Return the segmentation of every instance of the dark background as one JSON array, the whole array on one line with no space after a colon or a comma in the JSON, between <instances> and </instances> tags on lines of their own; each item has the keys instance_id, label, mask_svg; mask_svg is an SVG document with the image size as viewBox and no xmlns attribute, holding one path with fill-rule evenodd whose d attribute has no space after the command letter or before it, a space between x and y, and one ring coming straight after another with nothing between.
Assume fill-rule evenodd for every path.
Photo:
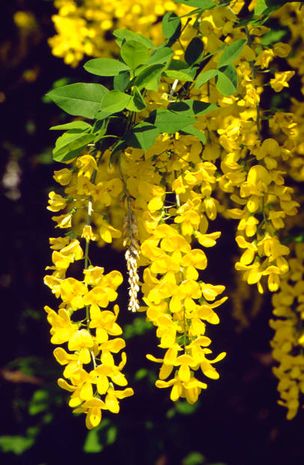
<instances>
[{"instance_id":1,"label":"dark background","mask_svg":"<svg viewBox=\"0 0 304 465\"><path fill-rule=\"evenodd\" d=\"M62 116L55 106L43 101L43 97L55 81L64 78L75 81L84 79L81 68L71 69L52 56L46 39L54 34L51 16L55 10L51 1L1 0L0 57L1 72L0 83L0 165L1 187L0 209L1 219L0 263L1 317L0 354L0 463L4 465L62 465L67 463L117 465L249 465L299 465L304 463L304 415L301 410L294 421L286 421L284 409L277 404L276 380L272 374L269 341L271 337L268 321L271 315L270 297L265 297L261 310L244 330L239 332L232 316L231 301L221 308L221 325L211 329L215 353L224 350L228 353L226 360L220 363L221 380L210 383L197 406L190 407L182 401L173 406L167 391L154 389L155 373L144 357L155 343L153 331L146 329L140 316L136 318L121 311L122 322L126 325L128 341L128 377L136 395L123 401L120 415L108 415L97 432L87 436L83 417L74 417L66 404L66 396L55 384L60 371L52 355L48 326L43 309L45 304L54 305L54 301L42 281L45 267L51 262L47 238L54 234L50 215L46 208L48 191L53 187L51 150L55 135L48 131L49 126L62 120ZM235 247L229 227L225 225L225 232L218 248L210 253L209 282L228 284L227 294L233 290L231 252ZM32 13L36 25L26 32L14 24L14 13L21 10ZM108 256L124 272L124 265L118 252L106 250L96 257L106 262ZM250 314L253 294L245 302L245 310Z\"/></svg>"}]
</instances>

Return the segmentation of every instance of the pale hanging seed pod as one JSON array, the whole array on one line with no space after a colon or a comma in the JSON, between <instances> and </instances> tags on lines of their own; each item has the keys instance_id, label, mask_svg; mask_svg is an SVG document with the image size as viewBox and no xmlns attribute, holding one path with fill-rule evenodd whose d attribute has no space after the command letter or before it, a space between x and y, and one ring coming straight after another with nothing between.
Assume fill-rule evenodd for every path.
<instances>
[{"instance_id":1,"label":"pale hanging seed pod","mask_svg":"<svg viewBox=\"0 0 304 465\"><path fill-rule=\"evenodd\" d=\"M140 306L138 298L139 286L138 264L139 250L139 246L137 238L138 231L137 226L136 219L131 209L130 201L128 204L128 212L125 218L124 225L124 244L127 248L125 255L128 273L129 293L129 297L128 310L132 312L138 311Z\"/></svg>"}]
</instances>

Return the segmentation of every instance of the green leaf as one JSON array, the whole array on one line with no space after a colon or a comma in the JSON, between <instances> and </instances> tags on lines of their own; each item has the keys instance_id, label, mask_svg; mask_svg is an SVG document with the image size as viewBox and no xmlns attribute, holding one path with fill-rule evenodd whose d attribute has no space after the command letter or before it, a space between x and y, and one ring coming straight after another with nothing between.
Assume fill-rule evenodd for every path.
<instances>
[{"instance_id":1,"label":"green leaf","mask_svg":"<svg viewBox=\"0 0 304 465\"><path fill-rule=\"evenodd\" d=\"M114 77L113 84L114 90L117 90L123 92L128 88L130 81L130 73L127 71L122 71L124 72L120 72L117 76Z\"/></svg>"},{"instance_id":2,"label":"green leaf","mask_svg":"<svg viewBox=\"0 0 304 465\"><path fill-rule=\"evenodd\" d=\"M98 453L102 451L103 450L103 446L100 441L99 433L99 429L92 429L87 433L85 441L83 448L84 452L89 453Z\"/></svg>"},{"instance_id":3,"label":"green leaf","mask_svg":"<svg viewBox=\"0 0 304 465\"><path fill-rule=\"evenodd\" d=\"M135 85L133 88L133 95L127 107L128 110L137 112L142 111L145 107L146 109L146 104L144 100L142 95L139 90Z\"/></svg>"},{"instance_id":4,"label":"green leaf","mask_svg":"<svg viewBox=\"0 0 304 465\"><path fill-rule=\"evenodd\" d=\"M291 242L302 243L304 242L304 234L299 234L299 235L292 237L291 238Z\"/></svg>"},{"instance_id":5,"label":"green leaf","mask_svg":"<svg viewBox=\"0 0 304 465\"><path fill-rule=\"evenodd\" d=\"M257 0L254 10L254 17L258 19L262 17L269 16L272 12L276 10L282 6L287 3L289 3L289 1L285 0Z\"/></svg>"},{"instance_id":6,"label":"green leaf","mask_svg":"<svg viewBox=\"0 0 304 465\"><path fill-rule=\"evenodd\" d=\"M100 103L103 97L108 91L105 87L99 84L91 83L76 83L54 89L46 94L55 104L56 104L67 113L74 116L81 116L93 119L100 108Z\"/></svg>"},{"instance_id":7,"label":"green leaf","mask_svg":"<svg viewBox=\"0 0 304 465\"><path fill-rule=\"evenodd\" d=\"M169 419L173 418L176 414L176 411L174 407L172 408L170 408L166 413L166 417Z\"/></svg>"},{"instance_id":8,"label":"green leaf","mask_svg":"<svg viewBox=\"0 0 304 465\"><path fill-rule=\"evenodd\" d=\"M36 438L40 432L41 428L41 425L37 425L39 426L32 426L27 428L26 431L26 436L32 438Z\"/></svg>"},{"instance_id":9,"label":"green leaf","mask_svg":"<svg viewBox=\"0 0 304 465\"><path fill-rule=\"evenodd\" d=\"M236 91L236 86L234 82L227 75L220 71L219 70L216 86L218 91L225 96L228 96L232 94Z\"/></svg>"},{"instance_id":10,"label":"green leaf","mask_svg":"<svg viewBox=\"0 0 304 465\"><path fill-rule=\"evenodd\" d=\"M84 131L91 130L93 126L88 123L83 121L74 121L72 122L60 125L53 126L49 129L52 130L67 130Z\"/></svg>"},{"instance_id":11,"label":"green leaf","mask_svg":"<svg viewBox=\"0 0 304 465\"><path fill-rule=\"evenodd\" d=\"M188 404L188 402L183 401L179 401L175 403L175 408L177 412L183 415L190 415L194 413L197 409L198 408L197 404Z\"/></svg>"},{"instance_id":12,"label":"green leaf","mask_svg":"<svg viewBox=\"0 0 304 465\"><path fill-rule=\"evenodd\" d=\"M49 406L50 402L49 394L48 391L41 389L37 389L39 390L35 391L30 402L28 411L30 415L36 415L47 410Z\"/></svg>"},{"instance_id":13,"label":"green leaf","mask_svg":"<svg viewBox=\"0 0 304 465\"><path fill-rule=\"evenodd\" d=\"M220 72L224 73L226 77L230 80L233 85L235 89L234 91L234 93L237 88L238 84L238 79L237 72L234 66L233 65L229 65L227 66L222 68Z\"/></svg>"},{"instance_id":14,"label":"green leaf","mask_svg":"<svg viewBox=\"0 0 304 465\"><path fill-rule=\"evenodd\" d=\"M51 412L47 412L47 413L43 415L42 420L43 423L46 424L50 424L53 420L54 416Z\"/></svg>"},{"instance_id":15,"label":"green leaf","mask_svg":"<svg viewBox=\"0 0 304 465\"><path fill-rule=\"evenodd\" d=\"M194 126L191 125L184 128L183 128L182 132L188 134L195 136L202 144L206 144L206 137L204 133Z\"/></svg>"},{"instance_id":16,"label":"green leaf","mask_svg":"<svg viewBox=\"0 0 304 465\"><path fill-rule=\"evenodd\" d=\"M199 452L193 451L194 452L190 452L184 459L183 458L182 465L200 465L204 463L205 461L205 457Z\"/></svg>"},{"instance_id":17,"label":"green leaf","mask_svg":"<svg viewBox=\"0 0 304 465\"><path fill-rule=\"evenodd\" d=\"M118 91L114 90L108 92L104 97L101 103L101 110L97 113L96 118L99 120L106 118L111 115L119 112L125 109L128 105L131 99L131 96L125 93Z\"/></svg>"},{"instance_id":18,"label":"green leaf","mask_svg":"<svg viewBox=\"0 0 304 465\"><path fill-rule=\"evenodd\" d=\"M185 53L185 61L190 65L194 64L200 57L203 51L204 47L202 40L198 37L194 37L190 42L187 47Z\"/></svg>"},{"instance_id":19,"label":"green leaf","mask_svg":"<svg viewBox=\"0 0 304 465\"><path fill-rule=\"evenodd\" d=\"M192 112L188 110L182 111L173 111L162 109L160 109L155 112L156 117L153 124L157 127L160 133L164 133L173 134L195 123L195 117Z\"/></svg>"},{"instance_id":20,"label":"green leaf","mask_svg":"<svg viewBox=\"0 0 304 465\"><path fill-rule=\"evenodd\" d=\"M176 79L185 82L191 82L193 81L195 72L190 73L192 70L189 69L189 71L187 74L186 70L166 70L164 73L166 76L170 78L175 80Z\"/></svg>"},{"instance_id":21,"label":"green leaf","mask_svg":"<svg viewBox=\"0 0 304 465\"><path fill-rule=\"evenodd\" d=\"M210 80L217 76L218 74L218 70L214 69L209 69L211 70L203 71L201 72L196 79L194 88L198 88L205 84Z\"/></svg>"},{"instance_id":22,"label":"green leaf","mask_svg":"<svg viewBox=\"0 0 304 465\"><path fill-rule=\"evenodd\" d=\"M260 42L262 45L267 47L268 46L280 41L286 36L287 32L286 30L281 29L279 30L271 30L265 34L265 35L260 38Z\"/></svg>"},{"instance_id":23,"label":"green leaf","mask_svg":"<svg viewBox=\"0 0 304 465\"><path fill-rule=\"evenodd\" d=\"M122 71L126 71L130 68L124 63L112 58L95 58L97 59L92 59L88 61L84 64L84 69L88 72L95 75L100 76L116 76Z\"/></svg>"},{"instance_id":24,"label":"green leaf","mask_svg":"<svg viewBox=\"0 0 304 465\"><path fill-rule=\"evenodd\" d=\"M216 104L212 104L204 102L198 100L186 99L187 100L182 100L178 102L174 102L169 104L168 106L168 110L176 111L180 111L187 112L192 115L197 116L205 114L218 108Z\"/></svg>"},{"instance_id":25,"label":"green leaf","mask_svg":"<svg viewBox=\"0 0 304 465\"><path fill-rule=\"evenodd\" d=\"M60 162L65 162L75 157L78 151L86 146L86 145L94 140L94 134L89 134L66 132L57 139L53 153L53 160Z\"/></svg>"},{"instance_id":26,"label":"green leaf","mask_svg":"<svg viewBox=\"0 0 304 465\"><path fill-rule=\"evenodd\" d=\"M148 376L148 370L145 368L141 368L135 372L135 376L134 377L136 381L139 381L143 379Z\"/></svg>"},{"instance_id":27,"label":"green leaf","mask_svg":"<svg viewBox=\"0 0 304 465\"><path fill-rule=\"evenodd\" d=\"M195 69L190 67L187 63L181 60L172 60L170 64L168 69L166 69L165 74L167 76L173 79L176 79L184 81L193 81L195 74Z\"/></svg>"},{"instance_id":28,"label":"green leaf","mask_svg":"<svg viewBox=\"0 0 304 465\"><path fill-rule=\"evenodd\" d=\"M174 0L176 4L177 3L181 3L188 6L191 6L199 8L203 11L213 8L218 5L212 0Z\"/></svg>"},{"instance_id":29,"label":"green leaf","mask_svg":"<svg viewBox=\"0 0 304 465\"><path fill-rule=\"evenodd\" d=\"M128 324L124 326L124 333L125 339L129 339L134 337L137 336L141 336L147 333L147 331L152 329L152 323L140 317L137 317L133 319L132 323ZM139 123L139 124L135 126L139 126L142 124L148 124L149 126L149 123ZM157 130L157 134L159 133Z\"/></svg>"},{"instance_id":30,"label":"green leaf","mask_svg":"<svg viewBox=\"0 0 304 465\"><path fill-rule=\"evenodd\" d=\"M147 66L143 68L136 78L134 82L135 85L140 89L144 88L150 90L157 90L159 82L162 72L166 65L162 64L153 64Z\"/></svg>"},{"instance_id":31,"label":"green leaf","mask_svg":"<svg viewBox=\"0 0 304 465\"><path fill-rule=\"evenodd\" d=\"M233 64L240 54L244 46L247 42L247 40L245 39L239 39L237 40L232 42L232 43L225 47L219 59L218 64L218 68L231 64Z\"/></svg>"},{"instance_id":32,"label":"green leaf","mask_svg":"<svg viewBox=\"0 0 304 465\"><path fill-rule=\"evenodd\" d=\"M163 33L166 40L167 38L167 44L170 46L177 40L180 35L181 31L181 21L179 17L173 12L166 12L162 20L162 25Z\"/></svg>"},{"instance_id":33,"label":"green leaf","mask_svg":"<svg viewBox=\"0 0 304 465\"><path fill-rule=\"evenodd\" d=\"M254 10L254 12L255 16L259 16L263 15L263 14L268 8L268 4L267 6L266 0L257 0L256 3Z\"/></svg>"},{"instance_id":34,"label":"green leaf","mask_svg":"<svg viewBox=\"0 0 304 465\"><path fill-rule=\"evenodd\" d=\"M161 47L159 48L158 48L154 51L153 52L148 61L148 65L155 64L163 64L167 65L172 57L173 53L172 49L169 47Z\"/></svg>"},{"instance_id":35,"label":"green leaf","mask_svg":"<svg viewBox=\"0 0 304 465\"><path fill-rule=\"evenodd\" d=\"M125 28L120 28L122 29L116 29L113 33L113 34L117 39L116 41L120 47L124 41L134 41L139 43L149 49L154 49L155 47L152 41L150 40L146 37L138 33L136 33Z\"/></svg>"},{"instance_id":36,"label":"green leaf","mask_svg":"<svg viewBox=\"0 0 304 465\"><path fill-rule=\"evenodd\" d=\"M117 432L117 427L116 427L113 425L109 427L106 434L106 440L108 445L110 445L116 442L117 436L118 430Z\"/></svg>"},{"instance_id":37,"label":"green leaf","mask_svg":"<svg viewBox=\"0 0 304 465\"><path fill-rule=\"evenodd\" d=\"M123 43L120 52L121 56L125 63L133 70L147 62L150 56L150 50L144 45L135 41L131 40Z\"/></svg>"},{"instance_id":38,"label":"green leaf","mask_svg":"<svg viewBox=\"0 0 304 465\"><path fill-rule=\"evenodd\" d=\"M193 111L195 115L200 116L204 114L208 113L217 109L218 107L216 104L212 103L208 103L194 100L192 105Z\"/></svg>"},{"instance_id":39,"label":"green leaf","mask_svg":"<svg viewBox=\"0 0 304 465\"><path fill-rule=\"evenodd\" d=\"M159 129L154 125L150 123L146 122L142 122L134 126L130 139L127 141L134 147L141 148L146 151L155 143L156 138L159 134Z\"/></svg>"},{"instance_id":40,"label":"green leaf","mask_svg":"<svg viewBox=\"0 0 304 465\"><path fill-rule=\"evenodd\" d=\"M12 453L16 455L20 455L22 454L27 450L32 447L35 441L35 438L33 437L20 436L16 435L17 436L0 436L0 449L5 453Z\"/></svg>"}]
</instances>

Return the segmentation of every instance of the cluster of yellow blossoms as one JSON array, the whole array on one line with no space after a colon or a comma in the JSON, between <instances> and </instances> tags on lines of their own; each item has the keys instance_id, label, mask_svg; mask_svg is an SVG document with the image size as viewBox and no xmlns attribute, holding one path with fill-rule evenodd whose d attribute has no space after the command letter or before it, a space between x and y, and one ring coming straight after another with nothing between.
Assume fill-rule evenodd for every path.
<instances>
[{"instance_id":1,"label":"cluster of yellow blossoms","mask_svg":"<svg viewBox=\"0 0 304 465\"><path fill-rule=\"evenodd\" d=\"M117 289L123 281L121 272L114 270L106 274L103 267L92 265L89 256L89 246L92 241L110 242L116 230L105 224L103 218L107 208L121 193L122 185L117 178L108 175L108 180L98 176L96 160L89 153L78 158L72 170L65 168L55 172L55 180L63 187L66 197L50 192L49 209L56 214L65 208L65 213L52 217L58 228L68 231L66 235L50 239L53 266L47 268L53 272L45 277L45 283L61 301L58 312L46 306L47 318L51 326L52 343L58 345L66 344L68 351L62 347L57 347L54 351L54 355L58 362L65 367L63 373L64 378L58 380L58 385L71 393L69 404L76 413L86 413L86 425L90 430L101 422L102 409L115 413L119 413L119 400L133 394L133 390L127 386L127 380L122 372L126 359L124 338L119 337L123 331L116 321L119 313L118 304L112 304L117 298ZM120 360L116 359L121 352ZM94 224L94 233L91 225Z\"/></svg>"},{"instance_id":2,"label":"cluster of yellow blossoms","mask_svg":"<svg viewBox=\"0 0 304 465\"><path fill-rule=\"evenodd\" d=\"M241 285L254 284L261 295L267 289L273 293L274 315L282 319L270 322L276 333L272 342L274 358L280 365L274 371L280 380L279 387L283 404L288 408L288 418L295 416L299 403L298 396L303 390L303 337L300 326L303 285L302 275L303 246L296 246L296 258L289 258L290 249L283 240L287 221L298 212L297 190L285 183L290 178L298 182L304 179L303 149L304 114L300 97L291 101L289 111L274 107L269 112L262 100L264 91L268 99L283 98L291 80L297 72L302 80L304 73L299 57L302 52L298 46L293 55L291 46L283 42L266 42L271 29L263 25L239 25L237 16L245 2L239 1L205 11L197 18L183 18L183 29L179 41L172 46L175 60L184 60L186 48L194 37L200 37L204 47L205 71L212 72L217 66L219 50L239 39L245 43L234 63L231 80L237 82L235 92L221 92L217 80L213 78L198 87L167 78L161 80L158 90L145 92L147 107L141 116L146 117L155 109L162 108L184 96L215 106L212 112L198 116L194 128L207 139L204 144L195 136L181 132L160 134L151 148L146 151L128 146L114 162L109 149L102 153L94 150L71 161L69 167L56 172L55 179L64 188L64 196L51 192L49 209L54 212L65 211L54 218L58 228L67 229L65 237L51 239L53 267L45 282L62 302L57 313L47 307L53 344L67 344L68 351L58 347L54 353L59 363L66 365L60 385L71 392L70 404L77 412L86 412L88 428L99 424L102 410L118 411L118 400L133 393L121 371L125 363L125 353L118 363L113 356L125 347L117 321L118 306L109 309L109 303L115 302L122 277L117 270L105 275L103 269L92 265L88 255L90 242L125 248L131 311L143 311L155 327L161 352L155 355L147 354L148 359L161 364L156 387L170 389L173 402L181 397L191 403L196 402L202 390L207 387L206 378L217 379L219 374L213 365L225 356L224 352L213 358L207 324L216 325L220 321L215 309L225 302L223 285L210 283L206 276L208 261L205 249L215 246L222 233L212 229L212 221L236 220L236 241L240 255L234 267L242 277ZM186 12L188 8L169 2L138 1L132 4L102 0L55 0L59 13L54 19L58 34L51 41L53 53L75 66L84 54L96 56L113 52L106 41L112 28L126 26L144 34L148 28L155 41L160 29L159 18L167 11ZM303 10L293 1L275 13L282 24L292 30L292 45L303 39ZM82 275L80 280L65 274L71 271ZM76 34L69 32L69 40L64 39L69 27L75 28ZM244 308L237 311L245 322ZM114 385L125 387L119 391Z\"/></svg>"},{"instance_id":3,"label":"cluster of yellow blossoms","mask_svg":"<svg viewBox=\"0 0 304 465\"><path fill-rule=\"evenodd\" d=\"M160 341L159 347L166 350L163 359L148 355L150 360L162 363L156 387L171 387L171 399L176 400L183 396L191 403L196 402L201 391L207 387L206 383L193 375L199 369L208 378L217 379L219 376L212 364L224 357L225 352L212 360L205 356L212 353L210 347L211 341L206 335L206 323L219 324L219 318L213 309L221 305L227 298L216 299L224 290L224 286L211 284L200 280L200 270L205 270L207 266L207 257L202 247L213 247L220 236L219 232L207 233L209 221L216 218L216 203L211 194L216 181L214 174L215 166L209 162L201 162L199 157L201 146L192 135L179 138L162 137L146 154L146 161L142 151L133 149L127 151L121 165L122 172L127 179L126 183L129 194L134 200L133 207L138 227L138 238L141 245L140 250L139 266L144 267L142 288L144 308L147 312L147 317L157 328L156 334ZM156 153L165 155L153 161ZM194 240L200 247L192 247Z\"/></svg>"},{"instance_id":4,"label":"cluster of yellow blossoms","mask_svg":"<svg viewBox=\"0 0 304 465\"><path fill-rule=\"evenodd\" d=\"M287 418L292 419L296 414L300 405L300 399L304 393L304 244L300 243L295 245L294 256L289 260L290 270L281 284L280 291L273 296L272 299L274 309L273 314L276 318L269 323L275 332L274 337L271 343L273 350L273 356L278 365L274 369L274 373L279 380L278 389L280 393L281 399L279 403L288 409Z\"/></svg>"},{"instance_id":5,"label":"cluster of yellow blossoms","mask_svg":"<svg viewBox=\"0 0 304 465\"><path fill-rule=\"evenodd\" d=\"M149 31L152 38L158 42L161 36L161 30L160 19L166 11L177 11L182 14L192 10L182 5L177 6L173 0L156 0L152 2L148 0L125 1L115 0L55 0L54 4L59 13L53 16L53 20L56 31L56 35L49 40L54 56L62 57L66 63L75 66L81 61L84 56L103 56L117 51L111 31L116 28L127 28L145 34Z\"/></svg>"}]
</instances>

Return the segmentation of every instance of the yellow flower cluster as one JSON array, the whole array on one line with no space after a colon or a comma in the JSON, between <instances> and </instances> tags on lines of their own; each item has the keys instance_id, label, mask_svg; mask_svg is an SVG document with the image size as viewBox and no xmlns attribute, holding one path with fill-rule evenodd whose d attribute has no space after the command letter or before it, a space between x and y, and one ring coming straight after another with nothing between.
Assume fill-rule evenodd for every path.
<instances>
[{"instance_id":1,"label":"yellow flower cluster","mask_svg":"<svg viewBox=\"0 0 304 465\"><path fill-rule=\"evenodd\" d=\"M55 0L54 4L59 13L53 16L53 20L56 31L56 35L49 40L54 56L62 57L67 64L75 66L81 61L84 56L98 56L118 52L110 32L115 28L127 28L146 35L147 31L155 41L159 42L161 35L160 18L168 11L177 11L182 14L191 10L188 8L177 4L172 0L156 0L152 2L148 0L125 1L115 0L83 0L79 3L75 0Z\"/></svg>"},{"instance_id":2,"label":"yellow flower cluster","mask_svg":"<svg viewBox=\"0 0 304 465\"><path fill-rule=\"evenodd\" d=\"M285 227L286 218L296 214L299 204L294 199L294 189L285 185L285 177L289 173L281 168L285 162L287 169L292 153L291 149L283 140L281 146L276 139L270 137L263 140L260 135L263 115L260 105L260 98L266 78L262 70L268 67L270 61L262 58L263 54L272 52L272 48L262 49L260 43L260 35L268 32L268 28L256 29L250 27L250 40L244 47L237 64L237 71L239 80L238 95L223 97L215 86L211 84L203 86L199 92L192 90L191 96L219 105L220 108L199 122L200 129L207 131L208 141L202 153L202 159L220 163L220 169L216 168L215 172L218 177L219 195L224 205L218 208L225 218L238 220L236 241L242 254L235 268L242 272L244 280L249 284L256 284L260 293L264 291L263 282L266 278L268 289L273 292L279 289L280 278L288 271L287 255L290 249L281 243L278 232ZM224 27L236 39L246 39L246 33L237 28L232 30L237 17L230 8L218 8L202 15L201 22L199 27L208 50L212 52L222 46L222 31ZM279 79L283 79L280 73L275 73L275 77L267 80L276 92L280 92L295 72L288 71L284 75L284 86L279 87ZM272 56L285 56L290 51L279 42ZM279 113L275 113L269 124L272 130L272 122ZM212 59L206 69L211 68Z\"/></svg>"},{"instance_id":3,"label":"yellow flower cluster","mask_svg":"<svg viewBox=\"0 0 304 465\"><path fill-rule=\"evenodd\" d=\"M274 44L274 50L277 50L277 56L281 58L286 58L288 64L291 69L295 70L299 81L297 85L297 96L291 99L291 106L289 111L278 111L273 117L271 121L271 125L276 137L280 142L293 155L287 160L288 166L288 174L297 181L304 182L304 147L303 142L304 124L303 105L302 98L298 96L298 93L304 95L304 68L303 63L304 55L303 48L304 32L303 28L304 16L303 8L299 2L287 2L275 15L283 26L287 30L289 35L288 44L284 44L285 49L279 44Z\"/></svg>"},{"instance_id":4,"label":"yellow flower cluster","mask_svg":"<svg viewBox=\"0 0 304 465\"><path fill-rule=\"evenodd\" d=\"M288 409L287 418L292 419L296 414L300 405L304 390L304 296L304 243L295 244L295 252L293 257L289 259L290 266L290 270L281 284L280 291L272 297L274 319L270 320L270 326L274 331L274 335L271 344L273 351L273 357L278 365L272 370L279 381L278 388L281 400L278 403Z\"/></svg>"},{"instance_id":5,"label":"yellow flower cluster","mask_svg":"<svg viewBox=\"0 0 304 465\"><path fill-rule=\"evenodd\" d=\"M206 277L208 259L204 249L215 246L222 232L212 230L211 221L237 220L236 241L240 255L235 265L245 285L256 285L260 295L267 289L277 293L273 298L274 314L282 319L270 323L276 332L273 342L274 357L280 364L275 373L280 379L279 389L290 419L299 407L298 396L303 384L301 367L304 363L302 351L294 352L294 348L304 345L299 329L303 287L303 278L299 266L303 247L296 247L297 259L289 259L290 250L281 237L288 219L298 212L297 191L285 183L291 177L297 181L304 179L303 153L304 113L299 101L293 100L288 112L275 108L268 114L260 100L265 90L277 98L281 97L301 65L289 56L291 47L281 41L269 47L262 40L271 31L264 26L238 24L237 14L245 2L231 2L231 4L204 11L197 20L192 17L173 47L175 60L184 60L186 49L193 37L200 37L204 46L203 71L216 70L221 51L239 39L245 44L229 70L236 88L233 92L221 91L219 79L211 78L197 89L195 83L163 78L157 91L145 91L146 110L134 117L137 123L156 109L166 108L169 103L191 98L202 104L213 104L214 110L198 116L193 130L200 135L200 139L183 131L173 134L161 133L149 150L128 147L113 161L110 152L83 155L71 162L71 167L56 172L55 178L64 189L64 196L51 192L49 210L64 213L53 217L58 227L68 230L67 236L50 240L53 251L53 274L45 278L46 283L62 302L57 313L47 307L48 318L52 326L52 343L66 345L70 353L61 347L54 350L57 361L66 366L60 386L72 392L70 404L77 412L86 412L88 428L99 423L102 410L118 411L118 399L132 394L130 387L119 391L113 385L126 386L126 380L121 371L125 362L125 354L118 363L113 357L125 347L117 321L118 307L107 308L117 297L116 291L123 278L116 270L105 276L103 269L91 265L88 256L90 241L126 249L130 311L143 311L156 328L161 354L147 355L148 359L161 364L156 387L170 388L172 401L184 398L191 403L196 402L202 390L207 388L206 378L217 379L219 375L214 365L225 356L224 352L213 358L207 324L216 325L220 321L215 309L225 302L223 285L211 284ZM84 54L96 56L112 50L104 40L112 26L130 26L143 34L151 26L152 37L159 29L158 18L169 10L181 11L173 2L148 2L142 0L132 4L97 0L58 0L54 3L60 11L54 20L59 35L52 39L53 54L64 57L67 63L77 64ZM293 9L297 10L296 19L299 23L302 17L297 6L284 7L280 21L292 30L295 44L301 33L290 19ZM78 267L83 260L83 280L65 276L68 269ZM246 323L249 319L235 298L239 317ZM282 70L277 65L277 57L289 68ZM69 25L76 30L65 40Z\"/></svg>"},{"instance_id":6,"label":"yellow flower cluster","mask_svg":"<svg viewBox=\"0 0 304 465\"><path fill-rule=\"evenodd\" d=\"M158 358L148 355L149 359L162 364L156 386L161 388L172 387L170 398L175 401L184 396L190 404L196 402L202 389L207 388L207 384L195 377L195 372L199 370L207 377L213 379L219 379L219 374L212 364L224 358L225 352L212 360L205 356L212 353L209 347L211 342L210 338L206 336L206 322L213 324L219 324L219 318L213 309L222 304L226 299L215 300L224 291L224 286L216 286L198 280L200 270L204 270L207 265L207 259L205 253L200 249L192 248L185 236L179 233L179 229L169 225L161 224L155 230L153 235L142 243L142 254L149 262L144 271L144 282L143 286L144 300L148 307L147 314L148 319L157 327L157 335L160 340L159 346L166 351L163 358ZM218 233L205 234L201 234L200 242L213 246Z\"/></svg>"},{"instance_id":7,"label":"yellow flower cluster","mask_svg":"<svg viewBox=\"0 0 304 465\"><path fill-rule=\"evenodd\" d=\"M245 250L236 265L236 269L244 272L244 277L249 284L257 284L259 292L263 294L263 288L261 282L262 277L267 277L269 291L278 291L280 282L280 277L288 271L288 263L285 256L289 254L289 248L281 243L276 232L285 227L285 217L296 214L298 203L292 199L293 190L289 187L286 188L282 170L278 169L278 164L277 160L280 156L280 147L274 139L265 139L259 147L253 149L252 153L260 163L250 167L239 190L239 195L234 194L233 200L243 208L234 209L229 213L236 218L240 218L236 240L240 248ZM251 163L256 163L253 157Z\"/></svg>"},{"instance_id":8,"label":"yellow flower cluster","mask_svg":"<svg viewBox=\"0 0 304 465\"><path fill-rule=\"evenodd\" d=\"M202 389L208 385L193 375L199 368L205 376L216 380L219 376L212 364L224 357L224 352L212 361L205 356L211 353L210 346L211 340L205 335L206 323L219 324L219 318L213 309L221 305L227 298L216 300L217 296L223 292L224 286L216 286L200 281L200 270L205 270L207 266L207 257L201 247L213 247L220 236L219 232L207 233L209 219L214 220L217 214L216 201L211 195L216 180L214 175L216 168L211 162L200 162L201 145L193 136L173 137L162 136L145 155L142 150L128 149L120 164L129 194L134 199L133 210L138 226L138 237L140 245L139 267L144 267L142 290L147 317L157 329L156 333L160 341L159 347L167 349L163 359L148 355L148 359L162 363L157 387L171 387L171 399L176 400L180 397L184 397L191 403L196 402ZM192 248L193 241L197 241L200 247ZM167 379L172 373L174 378Z\"/></svg>"},{"instance_id":9,"label":"yellow flower cluster","mask_svg":"<svg viewBox=\"0 0 304 465\"><path fill-rule=\"evenodd\" d=\"M126 355L123 351L126 342L120 337L122 330L117 321L119 310L118 305L111 306L117 297L117 289L123 281L121 273L115 270L105 274L102 267L92 265L89 256L89 245L91 241L110 242L115 229L103 220L106 209L121 192L121 185L115 177L108 173L108 180L97 176L97 162L89 153L78 158L72 169L65 168L55 172L55 180L64 187L65 197L53 192L49 195L49 210L57 213L64 209L65 213L52 217L59 228L69 230L65 236L50 239L53 265L47 268L53 272L45 277L44 282L61 301L58 312L46 306L47 318L51 326L51 342L56 345L66 344L68 350L58 346L54 351L55 359L64 366L63 377L58 380L58 385L71 393L69 404L76 413L86 413L86 426L90 429L100 424L103 409L115 413L119 413L119 400L133 394L133 390L127 386L127 380L122 370L126 362ZM73 271L76 276L82 274L81 278L73 277ZM121 352L120 360L116 359ZM78 228L72 228L76 223Z\"/></svg>"}]
</instances>

